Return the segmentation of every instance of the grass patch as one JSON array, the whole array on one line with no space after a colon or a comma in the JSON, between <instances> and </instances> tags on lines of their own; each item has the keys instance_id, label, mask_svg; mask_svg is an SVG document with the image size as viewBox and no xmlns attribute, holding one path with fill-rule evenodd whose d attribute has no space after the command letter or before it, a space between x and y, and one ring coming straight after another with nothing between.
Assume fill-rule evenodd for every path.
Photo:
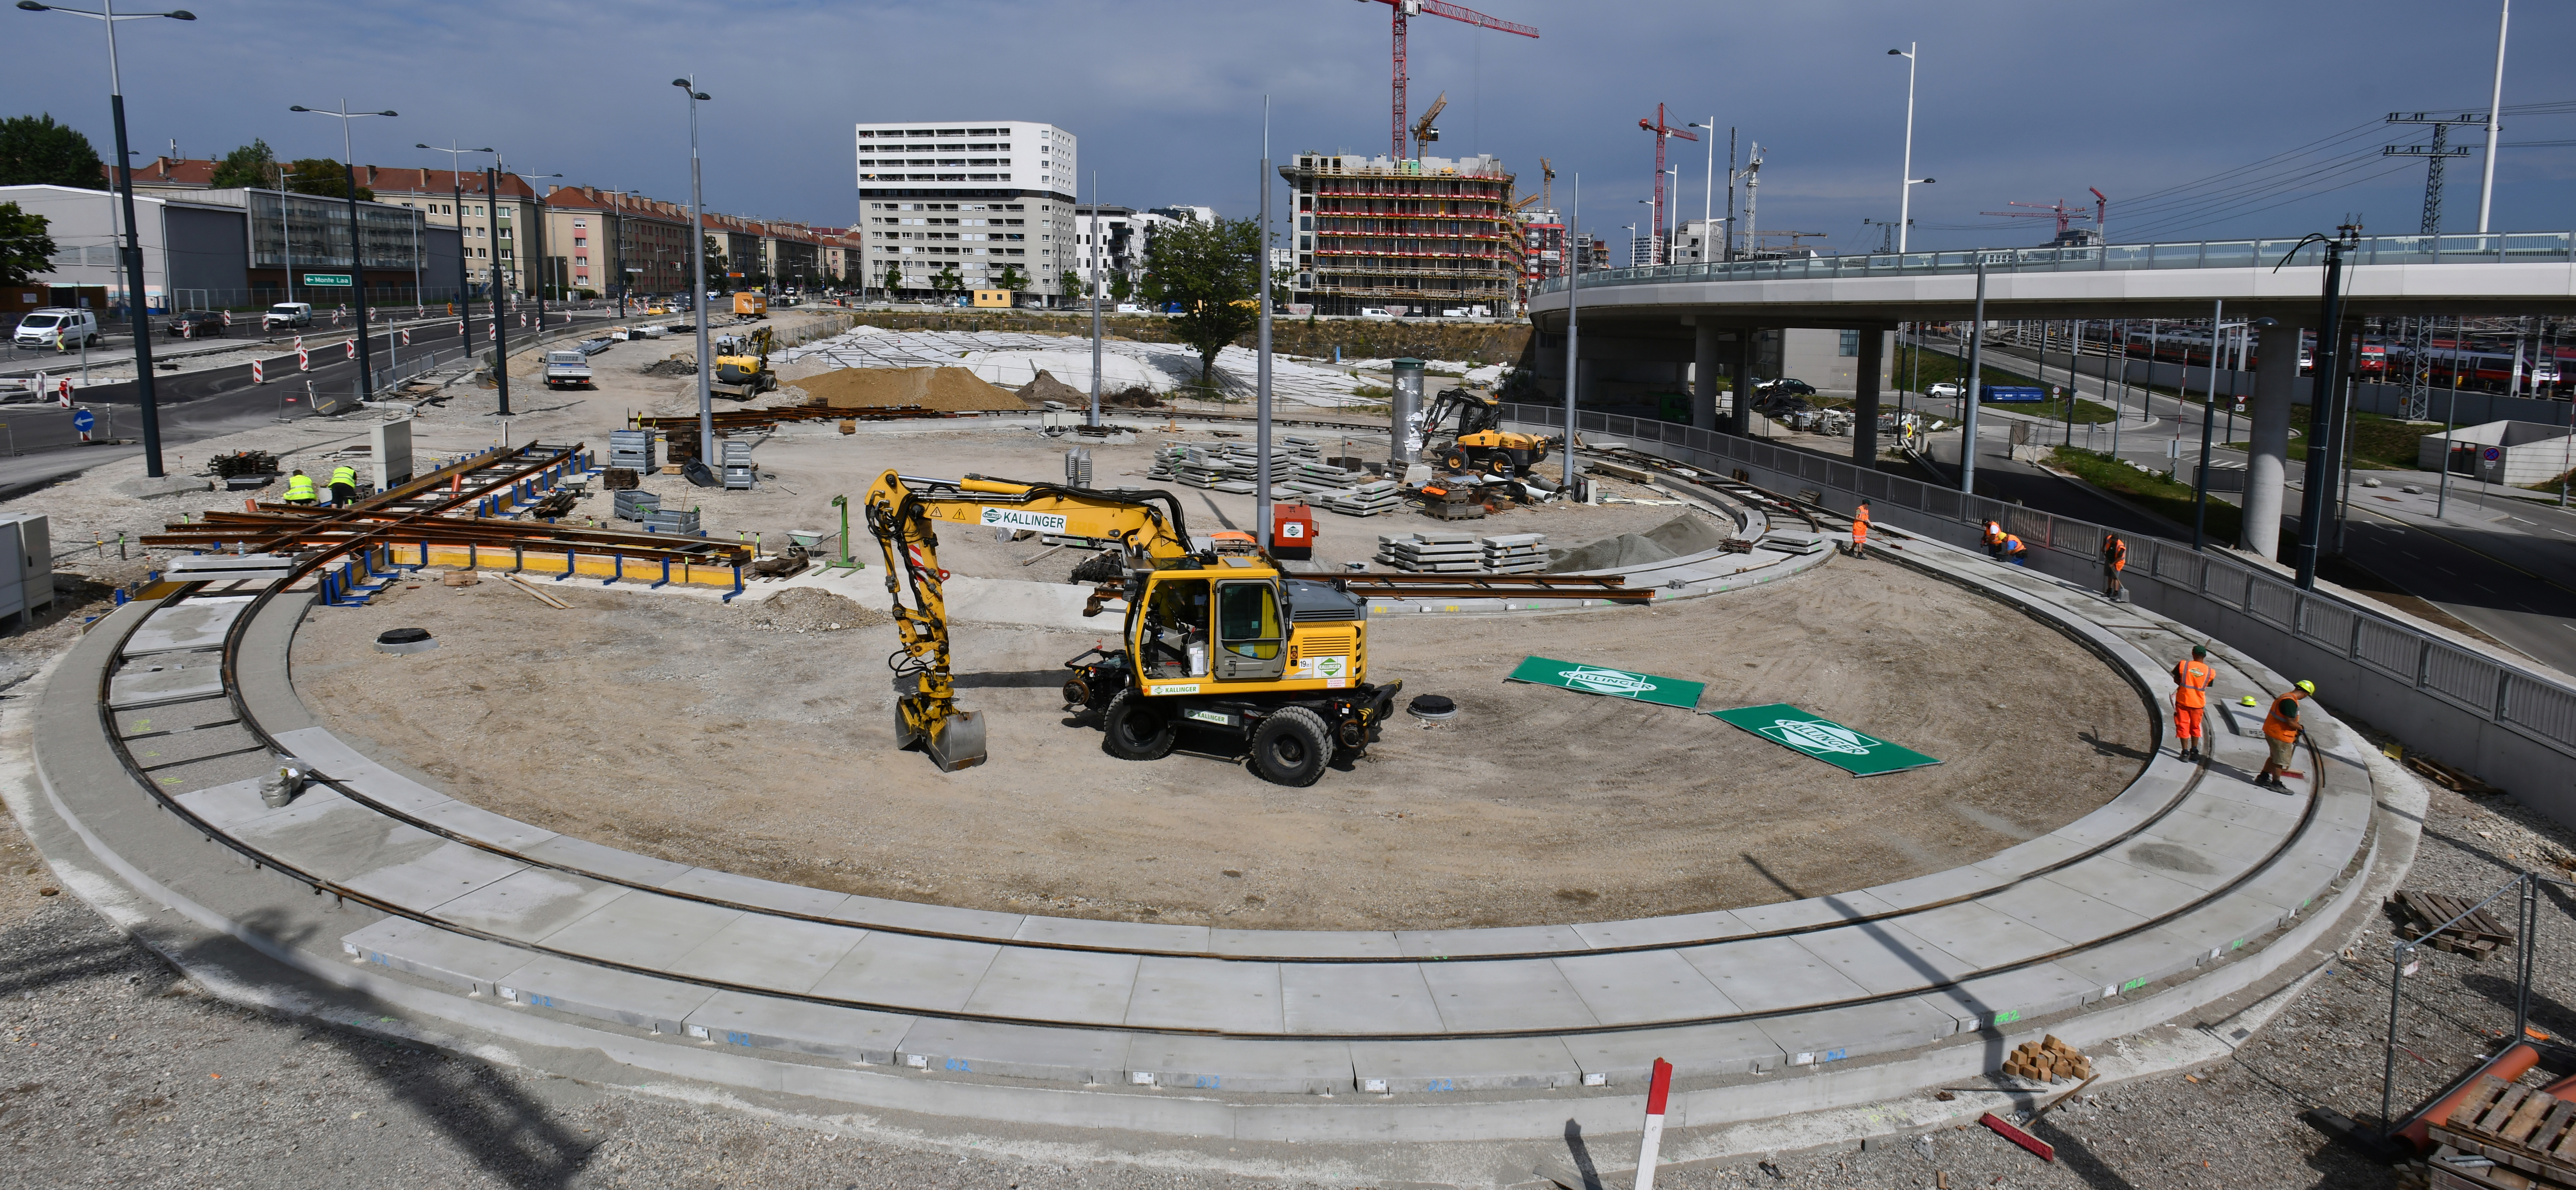
<instances>
[{"instance_id":1,"label":"grass patch","mask_svg":"<svg viewBox=\"0 0 2576 1190\"><path fill-rule=\"evenodd\" d=\"M1913 369L1916 352L1911 345L1899 345L1892 377L1909 391L1922 391L1937 383L1958 383L1966 372L1966 364L1956 357L1928 350L1920 352L1920 390L1912 388L1919 380ZM1978 402L1985 409L2044 417L2062 424L2067 420L2067 401L2050 402ZM2075 398L2073 420L2077 424L2107 424L2116 418L2114 409L2088 399ZM1986 384L2049 387L2033 377L1984 363L1980 370Z\"/></svg>"},{"instance_id":2,"label":"grass patch","mask_svg":"<svg viewBox=\"0 0 2576 1190\"><path fill-rule=\"evenodd\" d=\"M2107 453L2060 446L2052 449L2052 465L2117 494L2181 526L2192 526L2195 515L2195 489L2189 484L2166 474L2144 471ZM2241 509L2213 494L2207 505L2206 531L2213 540L2232 541L2241 538Z\"/></svg>"},{"instance_id":3,"label":"grass patch","mask_svg":"<svg viewBox=\"0 0 2576 1190\"><path fill-rule=\"evenodd\" d=\"M2375 414L2358 413L2352 427L2352 465L2357 469L2396 470L2418 470L2420 440L2429 432L2439 433L2437 428ZM2285 455L2290 461L2304 461L2308 452L2303 433L2289 441ZM2293 406L2293 425L2303 431L2307 425L2306 406ZM2226 444L2231 450L2250 451L2250 442L2232 442Z\"/></svg>"}]
</instances>

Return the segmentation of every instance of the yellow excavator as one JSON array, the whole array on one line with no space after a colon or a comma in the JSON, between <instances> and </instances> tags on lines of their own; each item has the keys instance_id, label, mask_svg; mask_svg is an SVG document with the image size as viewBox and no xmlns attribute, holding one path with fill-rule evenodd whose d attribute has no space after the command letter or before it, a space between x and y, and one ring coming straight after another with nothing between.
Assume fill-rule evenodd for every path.
<instances>
[{"instance_id":1,"label":"yellow excavator","mask_svg":"<svg viewBox=\"0 0 2576 1190\"><path fill-rule=\"evenodd\" d=\"M714 344L716 352L709 390L715 395L746 401L777 387L777 379L767 363L775 339L771 327L762 326L745 335L727 335L719 337Z\"/></svg>"},{"instance_id":2,"label":"yellow excavator","mask_svg":"<svg viewBox=\"0 0 2576 1190\"><path fill-rule=\"evenodd\" d=\"M1560 440L1501 429L1500 398L1458 387L1440 391L1422 418L1422 432L1415 457L1437 460L1440 466L1454 472L1478 470L1500 477L1524 477Z\"/></svg>"},{"instance_id":3,"label":"yellow excavator","mask_svg":"<svg viewBox=\"0 0 2576 1190\"><path fill-rule=\"evenodd\" d=\"M984 762L986 730L981 713L958 706L951 667L950 630L935 525L940 522L1017 531L1033 531L1116 543L1074 569L1073 581L1094 584L1084 616L1125 604L1121 649L1094 648L1066 662L1065 702L1097 712L1107 753L1140 762L1169 755L1182 729L1219 733L1249 752L1256 772L1270 782L1299 787L1313 784L1334 761L1362 754L1391 712L1402 682L1372 683L1367 674L1365 599L1330 581L1291 577L1264 553L1224 551L1188 535L1179 498L1162 490L1102 490L981 478L937 479L902 475L889 469L865 497L866 522L883 549L901 647L889 662L909 686L898 699L896 729L901 747L922 749L943 772Z\"/></svg>"}]
</instances>

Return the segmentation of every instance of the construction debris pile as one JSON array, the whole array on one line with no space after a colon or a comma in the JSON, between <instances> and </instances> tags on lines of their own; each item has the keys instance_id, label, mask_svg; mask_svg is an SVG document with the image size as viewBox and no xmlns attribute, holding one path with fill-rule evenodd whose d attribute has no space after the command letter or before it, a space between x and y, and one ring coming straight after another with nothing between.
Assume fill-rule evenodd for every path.
<instances>
[{"instance_id":1,"label":"construction debris pile","mask_svg":"<svg viewBox=\"0 0 2576 1190\"><path fill-rule=\"evenodd\" d=\"M759 604L759 618L750 625L755 628L799 633L841 631L883 624L889 619L884 612L869 608L845 597L817 587L788 587Z\"/></svg>"},{"instance_id":2,"label":"construction debris pile","mask_svg":"<svg viewBox=\"0 0 2576 1190\"><path fill-rule=\"evenodd\" d=\"M2002 1066L2003 1073L2018 1077L2052 1084L2064 1079L2082 1080L2094 1077L2090 1059L2052 1034L2037 1042L2026 1042L2012 1051Z\"/></svg>"},{"instance_id":3,"label":"construction debris pile","mask_svg":"<svg viewBox=\"0 0 2576 1190\"><path fill-rule=\"evenodd\" d=\"M834 409L864 409L884 407L911 407L944 412L1021 411L1035 404L981 379L968 369L956 367L879 368L843 368L788 383L806 393L811 403Z\"/></svg>"},{"instance_id":4,"label":"construction debris pile","mask_svg":"<svg viewBox=\"0 0 2576 1190\"><path fill-rule=\"evenodd\" d=\"M1377 561L1403 571L1435 573L1479 572L1505 574L1537 573L1546 565L1545 534L1530 533L1484 537L1457 531L1435 531L1378 536Z\"/></svg>"},{"instance_id":5,"label":"construction debris pile","mask_svg":"<svg viewBox=\"0 0 2576 1190\"><path fill-rule=\"evenodd\" d=\"M1732 536L1732 525L1723 528L1703 514L1687 512L1644 534L1622 534L1566 550L1554 551L1546 568L1551 574L1630 569L1687 555L1722 549Z\"/></svg>"}]
</instances>

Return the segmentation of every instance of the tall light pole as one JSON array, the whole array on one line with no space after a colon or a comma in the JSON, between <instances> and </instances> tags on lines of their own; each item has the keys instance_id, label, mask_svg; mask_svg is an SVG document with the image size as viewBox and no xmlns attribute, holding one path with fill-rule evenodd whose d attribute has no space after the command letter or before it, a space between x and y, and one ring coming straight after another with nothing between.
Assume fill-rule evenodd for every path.
<instances>
[{"instance_id":1,"label":"tall light pole","mask_svg":"<svg viewBox=\"0 0 2576 1190\"><path fill-rule=\"evenodd\" d=\"M1911 173L1911 146L1915 109L1915 87L1917 64L1916 43L1910 42L1906 50L1887 50L1889 55L1905 57L1909 63L1904 152L1901 174L1903 180L1900 190L1900 215L1897 226L1897 249L1900 256L1906 252L1908 233L1910 229L1910 189L1914 184L1934 184L1935 178L1914 179Z\"/></svg>"},{"instance_id":2,"label":"tall light pole","mask_svg":"<svg viewBox=\"0 0 2576 1190\"><path fill-rule=\"evenodd\" d=\"M715 450L713 439L710 358L705 269L705 238L698 136L697 104L712 97L695 89L693 76L676 79L671 83L688 95L691 157L691 212L693 232L691 247L694 283L691 305L694 311L700 409L700 461L703 466L714 466Z\"/></svg>"},{"instance_id":3,"label":"tall light pole","mask_svg":"<svg viewBox=\"0 0 2576 1190\"><path fill-rule=\"evenodd\" d=\"M361 402L372 399L373 392L364 265L364 242L355 179L350 120L372 116L396 117L396 111L349 112L344 98L337 110L308 108L300 105L289 108L292 112L329 115L341 120L344 134L344 173L351 238L351 280L356 320L358 379L358 398Z\"/></svg>"},{"instance_id":4,"label":"tall light pole","mask_svg":"<svg viewBox=\"0 0 2576 1190\"><path fill-rule=\"evenodd\" d=\"M1577 430L1577 405L1579 374L1579 286L1582 257L1586 254L1579 238L1580 176L1579 171L1573 177L1573 195L1568 214L1566 232L1566 272L1568 304L1563 408L1564 424L1560 486L1562 498L1570 501L1573 497L1576 476L1574 446Z\"/></svg>"},{"instance_id":5,"label":"tall light pole","mask_svg":"<svg viewBox=\"0 0 2576 1190\"><path fill-rule=\"evenodd\" d=\"M497 393L496 417L512 417L507 361L509 350L503 305L505 292L498 257L493 257L494 264L485 271L490 279L487 294L494 356L493 371ZM487 199L485 215L489 227L497 229L497 185L500 175L498 154L486 170L483 191Z\"/></svg>"},{"instance_id":6,"label":"tall light pole","mask_svg":"<svg viewBox=\"0 0 2576 1190\"><path fill-rule=\"evenodd\" d=\"M1708 250L1709 243L1716 233L1713 215L1714 187L1714 114L1708 123L1692 122L1687 126L1702 129L1710 133L1706 146L1707 152L1707 163L1704 190L1703 243L1700 262L1707 263L1711 259Z\"/></svg>"},{"instance_id":7,"label":"tall light pole","mask_svg":"<svg viewBox=\"0 0 2576 1190\"><path fill-rule=\"evenodd\" d=\"M193 22L196 18L186 10L149 13L115 14L111 0L102 0L102 10L94 11L19 0L18 8L32 12L55 11L101 20L106 32L111 88L111 108L116 155L114 164L127 239L121 250L127 275L128 307L131 313L137 373L136 382L148 478L159 478L165 474L162 460L148 316L146 309L146 280L134 199L114 24L122 20L166 18Z\"/></svg>"},{"instance_id":8,"label":"tall light pole","mask_svg":"<svg viewBox=\"0 0 2576 1190\"><path fill-rule=\"evenodd\" d=\"M452 200L450 214L459 232L458 281L456 300L460 316L460 343L470 355L471 350L470 333L470 281L463 242L462 189L462 174L458 157L466 153L496 153L495 149L489 147L467 150L450 147L443 148L418 142L415 148L450 153L451 159Z\"/></svg>"},{"instance_id":9,"label":"tall light pole","mask_svg":"<svg viewBox=\"0 0 2576 1190\"><path fill-rule=\"evenodd\" d=\"M552 279L550 258L545 255L545 220L548 207L533 181L530 186L535 214L533 221L535 231L536 257L536 283L534 289L536 320L540 343L545 326L545 309L544 302L546 286ZM559 172L548 174L518 174L514 176L526 179L562 178L566 176Z\"/></svg>"},{"instance_id":10,"label":"tall light pole","mask_svg":"<svg viewBox=\"0 0 2576 1190\"><path fill-rule=\"evenodd\" d=\"M2500 126L2502 77L2505 64L2511 0L2502 0L2499 19L2498 39L2491 102L2487 115L2487 134L2478 233L2483 235L2488 233Z\"/></svg>"}]
</instances>

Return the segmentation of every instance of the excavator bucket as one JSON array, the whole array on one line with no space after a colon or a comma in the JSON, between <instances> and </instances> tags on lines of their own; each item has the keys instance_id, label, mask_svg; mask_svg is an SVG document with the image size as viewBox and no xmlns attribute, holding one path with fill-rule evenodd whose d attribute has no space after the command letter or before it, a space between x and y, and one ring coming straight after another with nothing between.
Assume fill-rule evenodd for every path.
<instances>
[{"instance_id":1,"label":"excavator bucket","mask_svg":"<svg viewBox=\"0 0 2576 1190\"><path fill-rule=\"evenodd\" d=\"M922 748L942 772L952 772L983 763L987 759L986 742L986 724L980 712L960 709L933 723Z\"/></svg>"}]
</instances>

